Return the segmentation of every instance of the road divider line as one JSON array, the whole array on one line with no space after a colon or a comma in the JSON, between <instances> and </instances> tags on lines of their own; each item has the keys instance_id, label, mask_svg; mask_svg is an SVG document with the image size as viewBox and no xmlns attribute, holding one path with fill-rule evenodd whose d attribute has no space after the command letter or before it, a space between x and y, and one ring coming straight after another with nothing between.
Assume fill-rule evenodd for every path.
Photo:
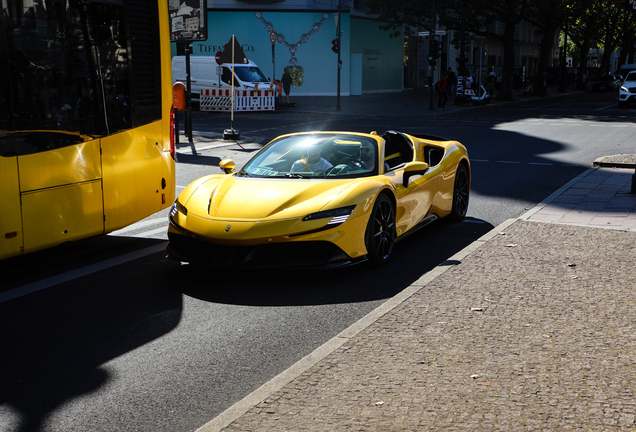
<instances>
[{"instance_id":1,"label":"road divider line","mask_svg":"<svg viewBox=\"0 0 636 432\"><path fill-rule=\"evenodd\" d=\"M165 225L159 228L152 230L143 232L139 234L132 235L131 237L138 238L147 238L148 236L152 236L156 234L163 233L167 233L168 226L166 223Z\"/></svg>"},{"instance_id":2,"label":"road divider line","mask_svg":"<svg viewBox=\"0 0 636 432\"><path fill-rule=\"evenodd\" d=\"M59 284L67 282L122 264L165 250L168 242L164 241L155 245L114 258L81 268L16 288L6 292L0 293L0 303L1 303L43 290Z\"/></svg>"},{"instance_id":3,"label":"road divider line","mask_svg":"<svg viewBox=\"0 0 636 432\"><path fill-rule=\"evenodd\" d=\"M166 224L166 218L158 218L154 219L143 221L138 222L116 231L107 234L113 236L118 236L126 233L144 228L153 225Z\"/></svg>"}]
</instances>

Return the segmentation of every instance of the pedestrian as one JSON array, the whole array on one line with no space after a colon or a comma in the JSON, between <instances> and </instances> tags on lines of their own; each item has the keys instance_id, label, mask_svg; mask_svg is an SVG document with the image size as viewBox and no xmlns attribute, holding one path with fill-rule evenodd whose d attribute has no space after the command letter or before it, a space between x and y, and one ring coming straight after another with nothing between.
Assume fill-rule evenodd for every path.
<instances>
[{"instance_id":1,"label":"pedestrian","mask_svg":"<svg viewBox=\"0 0 636 432\"><path fill-rule=\"evenodd\" d=\"M489 73L488 78L487 76L486 90L487 94L491 97L493 97L494 90L495 86L496 76L493 68Z\"/></svg>"},{"instance_id":2,"label":"pedestrian","mask_svg":"<svg viewBox=\"0 0 636 432\"><path fill-rule=\"evenodd\" d=\"M284 92L285 93L286 103L289 103L289 99L290 89L292 81L291 75L289 73L289 68L285 68L281 80Z\"/></svg>"},{"instance_id":3,"label":"pedestrian","mask_svg":"<svg viewBox=\"0 0 636 432\"><path fill-rule=\"evenodd\" d=\"M447 75L445 72L440 79L436 84L436 88L438 92L438 109L442 110L445 109L445 105L447 101L448 97L447 92Z\"/></svg>"},{"instance_id":4,"label":"pedestrian","mask_svg":"<svg viewBox=\"0 0 636 432\"><path fill-rule=\"evenodd\" d=\"M448 90L447 92L449 96L455 94L457 87L457 76L450 66L448 69L447 76L447 82Z\"/></svg>"},{"instance_id":5,"label":"pedestrian","mask_svg":"<svg viewBox=\"0 0 636 432\"><path fill-rule=\"evenodd\" d=\"M520 72L519 71L515 71L513 78L513 90L516 92L520 92L522 88L523 84L523 83Z\"/></svg>"},{"instance_id":6,"label":"pedestrian","mask_svg":"<svg viewBox=\"0 0 636 432\"><path fill-rule=\"evenodd\" d=\"M473 79L469 71L467 69L465 73L464 82L465 88L470 89L472 89Z\"/></svg>"}]
</instances>

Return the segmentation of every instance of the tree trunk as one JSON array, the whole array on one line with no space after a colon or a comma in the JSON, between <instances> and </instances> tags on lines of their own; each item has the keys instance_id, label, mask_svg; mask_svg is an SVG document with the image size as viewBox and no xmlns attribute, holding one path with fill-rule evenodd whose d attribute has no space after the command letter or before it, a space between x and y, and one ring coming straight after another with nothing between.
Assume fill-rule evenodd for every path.
<instances>
[{"instance_id":1,"label":"tree trunk","mask_svg":"<svg viewBox=\"0 0 636 432\"><path fill-rule=\"evenodd\" d=\"M590 39L587 33L583 42L581 46L580 58L580 62L577 77L577 90L586 90L586 80L588 69L588 64L587 66L590 43Z\"/></svg>"},{"instance_id":2,"label":"tree trunk","mask_svg":"<svg viewBox=\"0 0 636 432\"><path fill-rule=\"evenodd\" d=\"M547 96L547 92L546 73L550 57L554 36L560 27L560 24L554 23L544 28L541 43L541 51L537 68L537 75L535 78L533 88L533 94L539 96Z\"/></svg>"},{"instance_id":3,"label":"tree trunk","mask_svg":"<svg viewBox=\"0 0 636 432\"><path fill-rule=\"evenodd\" d=\"M504 54L503 59L503 71L501 84L499 94L499 99L507 101L513 100L513 91L512 86L514 70L514 58L515 54L514 49L514 36L515 24L507 23L505 27L503 37L501 40L503 43L503 50Z\"/></svg>"}]
</instances>

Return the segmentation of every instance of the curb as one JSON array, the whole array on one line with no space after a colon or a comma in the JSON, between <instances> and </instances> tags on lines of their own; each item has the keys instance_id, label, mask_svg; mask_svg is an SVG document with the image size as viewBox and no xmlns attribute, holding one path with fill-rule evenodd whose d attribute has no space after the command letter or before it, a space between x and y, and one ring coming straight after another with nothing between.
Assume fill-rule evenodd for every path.
<instances>
[{"instance_id":1,"label":"curb","mask_svg":"<svg viewBox=\"0 0 636 432\"><path fill-rule=\"evenodd\" d=\"M613 156L607 156L596 159L592 164L596 167L618 168L629 169L636 169L636 163L626 162L620 162L615 159L625 159L633 155L615 155Z\"/></svg>"}]
</instances>

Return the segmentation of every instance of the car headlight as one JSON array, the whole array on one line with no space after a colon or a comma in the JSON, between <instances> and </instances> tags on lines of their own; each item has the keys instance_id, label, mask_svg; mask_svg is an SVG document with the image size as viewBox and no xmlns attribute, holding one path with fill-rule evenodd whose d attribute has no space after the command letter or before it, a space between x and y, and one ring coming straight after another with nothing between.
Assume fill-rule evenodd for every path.
<instances>
[{"instance_id":1,"label":"car headlight","mask_svg":"<svg viewBox=\"0 0 636 432\"><path fill-rule=\"evenodd\" d=\"M622 86L620 88L621 91L628 92L628 89L626 87Z\"/></svg>"},{"instance_id":2,"label":"car headlight","mask_svg":"<svg viewBox=\"0 0 636 432\"><path fill-rule=\"evenodd\" d=\"M187 216L187 208L184 206L177 200L173 205L170 211L170 217L173 218L175 217L177 213L181 213L185 216Z\"/></svg>"},{"instance_id":3,"label":"car headlight","mask_svg":"<svg viewBox=\"0 0 636 432\"><path fill-rule=\"evenodd\" d=\"M326 225L339 225L345 222L348 218L355 208L355 205L344 207L336 209L323 211L307 215L301 221L309 221L319 219L332 218Z\"/></svg>"}]
</instances>

